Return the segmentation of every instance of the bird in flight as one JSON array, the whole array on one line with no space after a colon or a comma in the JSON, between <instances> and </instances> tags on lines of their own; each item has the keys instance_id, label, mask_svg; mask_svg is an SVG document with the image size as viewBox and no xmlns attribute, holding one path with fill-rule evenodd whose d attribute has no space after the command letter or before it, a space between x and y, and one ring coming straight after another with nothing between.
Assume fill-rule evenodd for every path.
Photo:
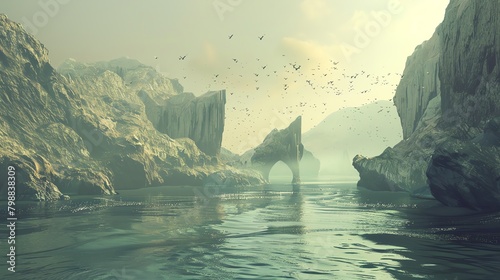
<instances>
[{"instance_id":1,"label":"bird in flight","mask_svg":"<svg viewBox=\"0 0 500 280\"><path fill-rule=\"evenodd\" d=\"M185 56L179 56L179 60L184 60L185 59L187 55L183 55Z\"/></svg>"},{"instance_id":2,"label":"bird in flight","mask_svg":"<svg viewBox=\"0 0 500 280\"><path fill-rule=\"evenodd\" d=\"M233 60L236 64L238 61L238 60L234 58L233 59Z\"/></svg>"},{"instance_id":3,"label":"bird in flight","mask_svg":"<svg viewBox=\"0 0 500 280\"><path fill-rule=\"evenodd\" d=\"M232 34L227 37L230 39L232 38L234 34Z\"/></svg>"},{"instance_id":4,"label":"bird in flight","mask_svg":"<svg viewBox=\"0 0 500 280\"><path fill-rule=\"evenodd\" d=\"M261 40L264 38L264 35L258 37L260 41Z\"/></svg>"}]
</instances>

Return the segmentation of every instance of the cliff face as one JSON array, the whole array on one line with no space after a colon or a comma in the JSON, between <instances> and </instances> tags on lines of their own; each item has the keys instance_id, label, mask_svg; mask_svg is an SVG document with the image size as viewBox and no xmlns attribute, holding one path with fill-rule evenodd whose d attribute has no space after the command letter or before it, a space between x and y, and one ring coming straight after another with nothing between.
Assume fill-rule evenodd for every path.
<instances>
[{"instance_id":1,"label":"cliff face","mask_svg":"<svg viewBox=\"0 0 500 280\"><path fill-rule=\"evenodd\" d=\"M446 11L447 17L440 27L442 34L442 53L440 61L441 68L439 74L442 81L442 110L448 123L464 123L468 125L482 127L491 116L500 115L500 97L499 90L500 70L498 65L500 61L500 20L498 16L500 9L500 3L494 0L480 1L452 1Z\"/></svg>"},{"instance_id":2,"label":"cliff face","mask_svg":"<svg viewBox=\"0 0 500 280\"><path fill-rule=\"evenodd\" d=\"M487 154L479 152L470 145L483 134L487 123L500 114L500 70L498 66L500 51L500 21L497 16L500 12L500 3L494 0L480 1L450 1L443 23L439 26L431 39L416 49L415 53L408 59L404 77L397 89L395 99L406 139L376 157L369 159L358 155L352 162L360 174L358 185L376 190L383 189L405 190L417 195L433 196L445 204L453 206L465 206L473 208L492 208L493 204L500 205L500 199L495 194L500 192L496 182L498 175L498 162L485 158ZM479 173L485 176L481 184L473 182L480 177ZM450 178L461 173L460 183ZM494 198L486 204L480 197Z\"/></svg>"},{"instance_id":3,"label":"cliff face","mask_svg":"<svg viewBox=\"0 0 500 280\"><path fill-rule=\"evenodd\" d=\"M21 26L0 15L0 142L2 146L0 153L0 166L4 171L9 164L17 167L17 199L51 200L61 198L65 194L114 194L116 189L136 188L154 185L202 184L210 174L223 170L233 170L227 174L239 174L233 168L219 164L217 159L201 151L193 140L185 138L175 140L154 128L148 116L155 112L148 112L143 101L148 98L161 105L182 92L182 88L178 82L164 77L151 68L131 59L120 59L104 63L85 64L69 60L59 68L60 73L52 68L49 62L47 49L32 36L25 32ZM0 192L6 192L6 172L1 172L0 177ZM220 109L221 100L210 100L218 103L214 106ZM207 108L199 105L195 110ZM193 121L199 121L201 117L197 116ZM252 175L245 175L250 180ZM220 122L215 127L219 129Z\"/></svg>"},{"instance_id":4,"label":"cliff face","mask_svg":"<svg viewBox=\"0 0 500 280\"><path fill-rule=\"evenodd\" d=\"M407 139L416 129L431 99L435 98L436 96L440 95L440 81L438 77L438 63L440 56L440 39L437 32L432 38L418 46L415 50L412 56L408 57L401 81L398 86L394 100L400 118L403 131L403 139Z\"/></svg>"},{"instance_id":5,"label":"cliff face","mask_svg":"<svg viewBox=\"0 0 500 280\"><path fill-rule=\"evenodd\" d=\"M187 93L175 96L169 99L164 106L160 106L159 111L159 117L154 125L161 132L166 133L173 138L181 138L186 137L192 139L202 151L209 155L217 156L220 152L224 127L226 95L224 90L218 91L209 92L199 97L195 97L193 94Z\"/></svg>"},{"instance_id":6,"label":"cliff face","mask_svg":"<svg viewBox=\"0 0 500 280\"><path fill-rule=\"evenodd\" d=\"M500 133L500 40L500 20L497 16L500 12L500 2L492 0L486 1L452 1L447 9L447 18L441 26L443 35L439 74L442 81L441 93L442 97L441 107L443 115L440 126L444 129L451 127L455 128L452 139L439 146L434 153L427 172L430 189L434 197L446 205L467 207L477 209L500 209Z\"/></svg>"},{"instance_id":7,"label":"cliff face","mask_svg":"<svg viewBox=\"0 0 500 280\"><path fill-rule=\"evenodd\" d=\"M110 61L90 64L80 63L73 60L68 60L59 67L58 71L66 76L77 89L93 92L100 91L108 97L131 97L134 104L142 102L145 107L146 116L157 130L168 135L172 138L188 138L194 141L200 150L209 155L214 156L219 155L224 127L225 109L225 90L209 92L199 97L195 97L193 93L184 93L182 87L177 80L169 79L159 74L151 67L142 64L135 60L122 58Z\"/></svg>"}]
</instances>

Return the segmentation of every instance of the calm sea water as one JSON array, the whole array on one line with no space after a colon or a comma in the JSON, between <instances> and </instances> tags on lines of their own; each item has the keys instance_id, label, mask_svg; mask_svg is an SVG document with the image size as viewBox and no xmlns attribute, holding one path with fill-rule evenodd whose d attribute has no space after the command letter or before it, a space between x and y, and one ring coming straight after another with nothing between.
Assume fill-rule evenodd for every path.
<instances>
[{"instance_id":1,"label":"calm sea water","mask_svg":"<svg viewBox=\"0 0 500 280\"><path fill-rule=\"evenodd\" d=\"M16 274L8 273L5 263L7 230L3 226L2 230L0 279L261 279L497 279L500 272L500 213L480 213L443 207L433 201L415 199L401 193L379 193L356 189L355 183L342 182L330 183L305 183L298 189L286 184L244 188L160 187L122 192L112 197L80 197L54 203L18 203ZM0 212L5 222L5 212L3 202Z\"/></svg>"}]
</instances>

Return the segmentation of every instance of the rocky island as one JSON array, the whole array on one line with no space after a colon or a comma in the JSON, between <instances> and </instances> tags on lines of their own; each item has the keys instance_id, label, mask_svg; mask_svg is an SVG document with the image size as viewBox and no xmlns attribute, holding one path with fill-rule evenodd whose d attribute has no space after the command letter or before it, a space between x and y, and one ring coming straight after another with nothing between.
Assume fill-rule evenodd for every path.
<instances>
[{"instance_id":1,"label":"rocky island","mask_svg":"<svg viewBox=\"0 0 500 280\"><path fill-rule=\"evenodd\" d=\"M500 19L496 16L500 11L500 3L496 1L451 1L448 7L443 21L429 40L421 44L407 60L405 69L394 99L401 121L404 139L392 148L388 148L379 156L368 158L358 155L353 160L353 165L361 175L357 186L375 190L406 191L417 196L435 198L446 205L466 207L476 209L500 209L500 169L498 136L500 132L498 122L500 114L500 45L497 40L500 36Z\"/></svg>"}]
</instances>

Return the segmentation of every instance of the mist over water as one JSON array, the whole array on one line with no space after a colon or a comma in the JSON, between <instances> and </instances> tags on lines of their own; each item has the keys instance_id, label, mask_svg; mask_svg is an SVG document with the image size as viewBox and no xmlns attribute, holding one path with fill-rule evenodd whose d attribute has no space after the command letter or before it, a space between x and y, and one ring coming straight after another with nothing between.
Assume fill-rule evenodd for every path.
<instances>
[{"instance_id":1,"label":"mist over water","mask_svg":"<svg viewBox=\"0 0 500 280\"><path fill-rule=\"evenodd\" d=\"M433 201L414 199L403 193L372 192L356 188L354 183L338 182L306 183L299 187L278 183L261 187L204 189L200 187L162 187L125 191L114 197L79 197L72 200L53 203L24 202L20 208L18 227L18 279L419 279L492 279L500 264L498 257L499 243L500 214L478 213L462 209L446 208ZM204 197L195 194L208 192L212 195Z\"/></svg>"}]
</instances>

